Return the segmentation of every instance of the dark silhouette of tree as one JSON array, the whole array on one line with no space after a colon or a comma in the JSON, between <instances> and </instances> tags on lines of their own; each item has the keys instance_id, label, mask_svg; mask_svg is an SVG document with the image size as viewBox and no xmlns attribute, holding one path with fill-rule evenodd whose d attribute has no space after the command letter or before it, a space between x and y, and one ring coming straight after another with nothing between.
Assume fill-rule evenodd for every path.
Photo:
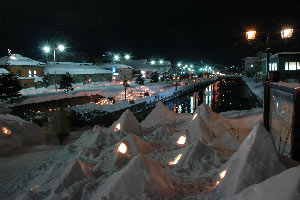
<instances>
[{"instance_id":1,"label":"dark silhouette of tree","mask_svg":"<svg viewBox=\"0 0 300 200\"><path fill-rule=\"evenodd\" d=\"M12 73L8 73L10 74L4 74L0 76L0 97L2 100L3 103L3 100L7 100L9 97L11 100L11 105L13 102L13 97L17 97L22 95L19 93L22 88L20 82L19 82L17 77Z\"/></svg>"},{"instance_id":2,"label":"dark silhouette of tree","mask_svg":"<svg viewBox=\"0 0 300 200\"><path fill-rule=\"evenodd\" d=\"M150 79L152 80L149 82L153 83L157 83L159 80L159 76L157 72L153 72L151 75Z\"/></svg>"},{"instance_id":3,"label":"dark silhouette of tree","mask_svg":"<svg viewBox=\"0 0 300 200\"><path fill-rule=\"evenodd\" d=\"M73 90L72 86L73 80L73 79L69 73L68 71L66 74L62 75L60 83L60 89L65 89L66 92L70 91L68 90Z\"/></svg>"},{"instance_id":4,"label":"dark silhouette of tree","mask_svg":"<svg viewBox=\"0 0 300 200\"><path fill-rule=\"evenodd\" d=\"M135 82L140 85L144 85L144 77L143 79L142 74L139 74L138 77L137 77Z\"/></svg>"},{"instance_id":5,"label":"dark silhouette of tree","mask_svg":"<svg viewBox=\"0 0 300 200\"><path fill-rule=\"evenodd\" d=\"M44 87L48 87L49 85L49 72L46 76L45 74L42 80L43 80Z\"/></svg>"}]
</instances>

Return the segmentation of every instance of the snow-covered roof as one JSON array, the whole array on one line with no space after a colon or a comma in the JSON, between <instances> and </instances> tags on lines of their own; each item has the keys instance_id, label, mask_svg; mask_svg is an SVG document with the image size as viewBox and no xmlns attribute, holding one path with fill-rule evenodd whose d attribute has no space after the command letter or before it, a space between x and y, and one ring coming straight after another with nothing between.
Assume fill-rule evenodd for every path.
<instances>
[{"instance_id":1,"label":"snow-covered roof","mask_svg":"<svg viewBox=\"0 0 300 200\"><path fill-rule=\"evenodd\" d=\"M124 62L125 64L133 67L133 69L139 68L147 65L147 59L140 59L138 60L125 60Z\"/></svg>"},{"instance_id":2,"label":"snow-covered roof","mask_svg":"<svg viewBox=\"0 0 300 200\"><path fill-rule=\"evenodd\" d=\"M279 52L281 53L277 53L270 56L271 58L278 57L280 55L300 55L300 52Z\"/></svg>"},{"instance_id":3,"label":"snow-covered roof","mask_svg":"<svg viewBox=\"0 0 300 200\"><path fill-rule=\"evenodd\" d=\"M56 74L65 74L68 72L71 74L111 74L112 72L108 70L102 68L101 66L93 65L90 63L82 63L62 62L56 62L55 68L54 66L54 62L48 62L44 70L44 74L55 74L55 70L56 72Z\"/></svg>"},{"instance_id":4,"label":"snow-covered roof","mask_svg":"<svg viewBox=\"0 0 300 200\"><path fill-rule=\"evenodd\" d=\"M10 72L4 68L0 68L0 75L4 74L8 74Z\"/></svg>"},{"instance_id":5,"label":"snow-covered roof","mask_svg":"<svg viewBox=\"0 0 300 200\"><path fill-rule=\"evenodd\" d=\"M105 64L96 65L105 69L110 69L114 68L118 69L125 68L133 69L131 66L122 64L114 63L103 63Z\"/></svg>"},{"instance_id":6,"label":"snow-covered roof","mask_svg":"<svg viewBox=\"0 0 300 200\"><path fill-rule=\"evenodd\" d=\"M23 57L22 55L18 54L13 54L9 56L7 56L0 58L0 65L18 66L45 66L45 63L37 61L34 60L27 57Z\"/></svg>"}]
</instances>

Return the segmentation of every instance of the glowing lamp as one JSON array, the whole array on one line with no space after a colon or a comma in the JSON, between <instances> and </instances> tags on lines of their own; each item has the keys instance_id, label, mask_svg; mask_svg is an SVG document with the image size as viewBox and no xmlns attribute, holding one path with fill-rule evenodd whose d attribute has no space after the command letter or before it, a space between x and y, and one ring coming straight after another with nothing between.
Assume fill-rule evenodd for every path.
<instances>
[{"instance_id":1,"label":"glowing lamp","mask_svg":"<svg viewBox=\"0 0 300 200\"><path fill-rule=\"evenodd\" d=\"M177 144L182 145L184 145L186 141L186 137L184 134L182 137L181 135L177 141Z\"/></svg>"},{"instance_id":2,"label":"glowing lamp","mask_svg":"<svg viewBox=\"0 0 300 200\"><path fill-rule=\"evenodd\" d=\"M176 156L176 158L168 163L170 166L173 165L177 164L180 159L182 155L183 154L178 154L180 155Z\"/></svg>"},{"instance_id":3,"label":"glowing lamp","mask_svg":"<svg viewBox=\"0 0 300 200\"><path fill-rule=\"evenodd\" d=\"M246 36L247 40L254 40L256 35L256 31L255 30L251 30L246 32Z\"/></svg>"},{"instance_id":4,"label":"glowing lamp","mask_svg":"<svg viewBox=\"0 0 300 200\"><path fill-rule=\"evenodd\" d=\"M120 123L118 123L115 128L115 132L119 131L120 129Z\"/></svg>"},{"instance_id":5,"label":"glowing lamp","mask_svg":"<svg viewBox=\"0 0 300 200\"><path fill-rule=\"evenodd\" d=\"M179 67L183 64L180 63L178 63L177 66Z\"/></svg>"},{"instance_id":6,"label":"glowing lamp","mask_svg":"<svg viewBox=\"0 0 300 200\"><path fill-rule=\"evenodd\" d=\"M281 37L284 38L288 38L292 37L293 33L293 29L291 28L286 28L282 30L281 33Z\"/></svg>"},{"instance_id":7,"label":"glowing lamp","mask_svg":"<svg viewBox=\"0 0 300 200\"><path fill-rule=\"evenodd\" d=\"M115 55L114 58L114 60L118 61L119 60L119 56L117 55Z\"/></svg>"},{"instance_id":8,"label":"glowing lamp","mask_svg":"<svg viewBox=\"0 0 300 200\"><path fill-rule=\"evenodd\" d=\"M123 143L122 143L118 145L117 152L121 152L119 153L125 154L127 151L127 146Z\"/></svg>"},{"instance_id":9,"label":"glowing lamp","mask_svg":"<svg viewBox=\"0 0 300 200\"><path fill-rule=\"evenodd\" d=\"M64 51L65 47L63 45L59 45L58 48L59 49L57 50Z\"/></svg>"},{"instance_id":10,"label":"glowing lamp","mask_svg":"<svg viewBox=\"0 0 300 200\"><path fill-rule=\"evenodd\" d=\"M225 170L220 173L219 174L220 179L222 180L225 176L227 171Z\"/></svg>"},{"instance_id":11,"label":"glowing lamp","mask_svg":"<svg viewBox=\"0 0 300 200\"><path fill-rule=\"evenodd\" d=\"M50 47L46 46L43 48L44 52L48 53L49 51L50 53Z\"/></svg>"},{"instance_id":12,"label":"glowing lamp","mask_svg":"<svg viewBox=\"0 0 300 200\"><path fill-rule=\"evenodd\" d=\"M154 65L155 63L155 61L151 61L151 64Z\"/></svg>"},{"instance_id":13,"label":"glowing lamp","mask_svg":"<svg viewBox=\"0 0 300 200\"><path fill-rule=\"evenodd\" d=\"M12 133L8 128L4 127L2 127L2 130L3 134L8 135L10 135Z\"/></svg>"},{"instance_id":14,"label":"glowing lamp","mask_svg":"<svg viewBox=\"0 0 300 200\"><path fill-rule=\"evenodd\" d=\"M192 120L193 120L197 117L197 113L193 116Z\"/></svg>"},{"instance_id":15,"label":"glowing lamp","mask_svg":"<svg viewBox=\"0 0 300 200\"><path fill-rule=\"evenodd\" d=\"M130 59L130 55L127 54L123 57L127 60L129 60Z\"/></svg>"}]
</instances>

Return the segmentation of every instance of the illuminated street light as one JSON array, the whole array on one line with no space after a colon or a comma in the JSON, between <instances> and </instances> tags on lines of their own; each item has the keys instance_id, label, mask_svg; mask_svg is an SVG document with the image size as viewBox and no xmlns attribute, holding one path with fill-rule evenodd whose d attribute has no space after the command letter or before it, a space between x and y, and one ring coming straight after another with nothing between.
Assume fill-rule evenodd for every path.
<instances>
[{"instance_id":1,"label":"illuminated street light","mask_svg":"<svg viewBox=\"0 0 300 200\"><path fill-rule=\"evenodd\" d=\"M292 37L293 33L293 29L291 28L284 28L281 32L281 37L284 38L288 38Z\"/></svg>"},{"instance_id":2,"label":"illuminated street light","mask_svg":"<svg viewBox=\"0 0 300 200\"><path fill-rule=\"evenodd\" d=\"M177 66L179 67L183 64L180 63L178 63Z\"/></svg>"},{"instance_id":3,"label":"illuminated street light","mask_svg":"<svg viewBox=\"0 0 300 200\"><path fill-rule=\"evenodd\" d=\"M256 31L254 30L250 30L246 32L246 36L247 40L254 40L256 35Z\"/></svg>"},{"instance_id":4,"label":"illuminated street light","mask_svg":"<svg viewBox=\"0 0 300 200\"><path fill-rule=\"evenodd\" d=\"M56 48L53 48L53 57L54 65L55 75L54 79L55 89L57 92L56 77L56 50L63 51L64 51L65 47L61 44ZM50 48L49 46L45 46L43 49L45 53L49 53L50 52Z\"/></svg>"},{"instance_id":5,"label":"illuminated street light","mask_svg":"<svg viewBox=\"0 0 300 200\"><path fill-rule=\"evenodd\" d=\"M118 61L120 59L118 55L115 55L114 58L115 61Z\"/></svg>"},{"instance_id":6,"label":"illuminated street light","mask_svg":"<svg viewBox=\"0 0 300 200\"><path fill-rule=\"evenodd\" d=\"M46 52L45 53L51 52L50 51L50 47L46 46L42 49Z\"/></svg>"},{"instance_id":7,"label":"illuminated street light","mask_svg":"<svg viewBox=\"0 0 300 200\"><path fill-rule=\"evenodd\" d=\"M153 66L156 62L155 61L151 61L151 63Z\"/></svg>"},{"instance_id":8,"label":"illuminated street light","mask_svg":"<svg viewBox=\"0 0 300 200\"><path fill-rule=\"evenodd\" d=\"M65 47L63 45L59 45L57 49L61 51L64 51Z\"/></svg>"},{"instance_id":9,"label":"illuminated street light","mask_svg":"<svg viewBox=\"0 0 300 200\"><path fill-rule=\"evenodd\" d=\"M159 63L162 64L163 64L163 60L160 60Z\"/></svg>"},{"instance_id":10,"label":"illuminated street light","mask_svg":"<svg viewBox=\"0 0 300 200\"><path fill-rule=\"evenodd\" d=\"M130 55L128 54L127 54L123 57L127 60L131 59L130 58Z\"/></svg>"}]
</instances>

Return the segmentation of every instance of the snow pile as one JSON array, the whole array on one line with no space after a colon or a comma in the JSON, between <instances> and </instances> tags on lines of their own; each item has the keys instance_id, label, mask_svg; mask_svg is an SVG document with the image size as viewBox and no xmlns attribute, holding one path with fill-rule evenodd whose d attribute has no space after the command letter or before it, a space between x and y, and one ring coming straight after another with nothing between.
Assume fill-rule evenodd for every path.
<instances>
[{"instance_id":1,"label":"snow pile","mask_svg":"<svg viewBox=\"0 0 300 200\"><path fill-rule=\"evenodd\" d=\"M45 141L45 130L36 125L36 124L25 121L19 117L8 114L0 114L0 149L0 154L5 154L5 153L23 145L28 144L34 144L41 143Z\"/></svg>"},{"instance_id":2,"label":"snow pile","mask_svg":"<svg viewBox=\"0 0 300 200\"><path fill-rule=\"evenodd\" d=\"M9 108L7 104L0 102L0 114L9 114L11 111L11 109Z\"/></svg>"},{"instance_id":3,"label":"snow pile","mask_svg":"<svg viewBox=\"0 0 300 200\"><path fill-rule=\"evenodd\" d=\"M168 108L161 102L158 102L156 106L141 124L144 127L157 127L165 125L173 124L185 121L189 115L185 114L178 114L172 111Z\"/></svg>"},{"instance_id":4,"label":"snow pile","mask_svg":"<svg viewBox=\"0 0 300 200\"><path fill-rule=\"evenodd\" d=\"M265 129L262 124L257 124L259 125L255 126L249 135L244 141L237 152L228 160L222 168L224 170L226 170L226 176L222 180L218 188L219 192L226 196L236 194L240 192L244 189L251 185L259 183L267 179L280 173L286 169L292 166L287 166L286 162L282 162L276 150L271 137L269 133Z\"/></svg>"},{"instance_id":5,"label":"snow pile","mask_svg":"<svg viewBox=\"0 0 300 200\"><path fill-rule=\"evenodd\" d=\"M133 133L137 135L140 135L142 132L142 128L139 123L138 121L130 110L127 109L117 121L113 123L111 127L110 126L109 131L114 132L116 136L117 135L119 134L123 135L127 133Z\"/></svg>"},{"instance_id":6,"label":"snow pile","mask_svg":"<svg viewBox=\"0 0 300 200\"><path fill-rule=\"evenodd\" d=\"M98 189L92 199L157 199L171 199L174 194L175 196L175 189L170 179L171 179L169 175L163 170L158 163L150 159L146 156L142 154L139 154L128 163L128 165L108 178L104 185Z\"/></svg>"},{"instance_id":7,"label":"snow pile","mask_svg":"<svg viewBox=\"0 0 300 200\"><path fill-rule=\"evenodd\" d=\"M294 167L279 174L268 179L261 183L253 185L247 188L240 193L234 196L229 197L225 200L253 200L251 199L260 200L296 200L300 199L300 166Z\"/></svg>"}]
</instances>

